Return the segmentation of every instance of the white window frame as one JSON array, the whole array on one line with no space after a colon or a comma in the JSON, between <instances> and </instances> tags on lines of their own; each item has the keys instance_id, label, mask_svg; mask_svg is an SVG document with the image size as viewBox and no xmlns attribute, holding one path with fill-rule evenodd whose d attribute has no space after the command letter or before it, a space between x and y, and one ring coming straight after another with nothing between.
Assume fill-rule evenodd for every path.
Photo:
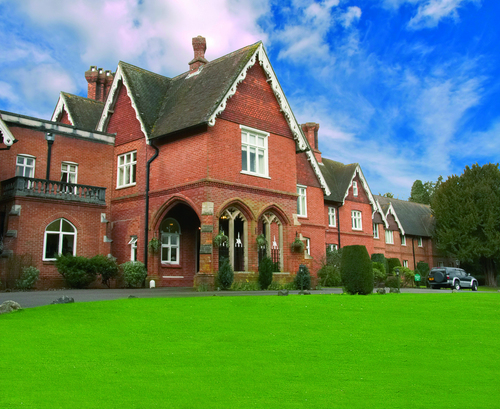
<instances>
[{"instance_id":1,"label":"white window frame","mask_svg":"<svg viewBox=\"0 0 500 409\"><path fill-rule=\"evenodd\" d=\"M298 196L297 201L297 215L300 217L307 217L307 187L303 185L297 185L297 192Z\"/></svg>"},{"instance_id":2,"label":"white window frame","mask_svg":"<svg viewBox=\"0 0 500 409\"><path fill-rule=\"evenodd\" d=\"M36 157L32 155L24 154L18 154L16 158L16 166L15 175L21 177L34 178L35 173ZM28 182L26 186L30 190L34 184L32 182ZM26 162L28 160L33 160L33 165L27 165ZM19 159L23 159L23 163L19 163ZM18 171L22 169L21 173ZM28 172L28 175L24 174Z\"/></svg>"},{"instance_id":3,"label":"white window frame","mask_svg":"<svg viewBox=\"0 0 500 409\"><path fill-rule=\"evenodd\" d=\"M160 231L161 251L161 263L165 265L180 265L180 241L181 231L179 222L173 218L168 218L163 221L170 220L177 224L177 232ZM176 248L176 259L172 261L172 249ZM167 249L167 257L165 260L163 257L164 249ZM175 238L176 244L172 244L172 239Z\"/></svg>"},{"instance_id":4,"label":"white window frame","mask_svg":"<svg viewBox=\"0 0 500 409\"><path fill-rule=\"evenodd\" d=\"M403 260L403 267L409 268L408 267L408 260Z\"/></svg>"},{"instance_id":5,"label":"white window frame","mask_svg":"<svg viewBox=\"0 0 500 409\"><path fill-rule=\"evenodd\" d=\"M379 239L379 225L377 223L373 223L373 235L374 239Z\"/></svg>"},{"instance_id":6,"label":"white window frame","mask_svg":"<svg viewBox=\"0 0 500 409\"><path fill-rule=\"evenodd\" d=\"M42 261L55 261L55 258L46 257L47 243L47 235L59 235L58 242L58 254L62 254L62 248L64 236L73 236L73 249L72 255L74 256L76 255L77 239L77 230L75 226L70 222L66 219L60 218L51 222L46 226L44 234L43 252ZM73 232L66 232L62 231L62 221L68 222L74 230ZM47 231L47 227L59 220L59 231Z\"/></svg>"},{"instance_id":7,"label":"white window frame","mask_svg":"<svg viewBox=\"0 0 500 409\"><path fill-rule=\"evenodd\" d=\"M328 207L328 215L329 227L336 227L336 208L334 207Z\"/></svg>"},{"instance_id":8,"label":"white window frame","mask_svg":"<svg viewBox=\"0 0 500 409\"><path fill-rule=\"evenodd\" d=\"M241 149L242 155L241 172L239 173L255 176L269 178L268 163L268 141L269 133L245 126L240 125L241 133ZM252 152L255 156L252 162ZM244 167L246 162L246 170ZM253 171L252 168L252 163L253 165Z\"/></svg>"},{"instance_id":9,"label":"white window frame","mask_svg":"<svg viewBox=\"0 0 500 409\"><path fill-rule=\"evenodd\" d=\"M338 244L329 244L327 245L330 251L338 250Z\"/></svg>"},{"instance_id":10,"label":"white window frame","mask_svg":"<svg viewBox=\"0 0 500 409\"><path fill-rule=\"evenodd\" d=\"M311 247L310 238L304 238L306 242L305 245L305 249L308 255L311 255Z\"/></svg>"},{"instance_id":11,"label":"white window frame","mask_svg":"<svg viewBox=\"0 0 500 409\"><path fill-rule=\"evenodd\" d=\"M352 230L362 231L362 212L358 210L352 210L351 213L352 226Z\"/></svg>"},{"instance_id":12,"label":"white window frame","mask_svg":"<svg viewBox=\"0 0 500 409\"><path fill-rule=\"evenodd\" d=\"M117 188L123 188L136 185L137 154L137 150L118 155L117 168ZM128 176L129 183L124 182L127 180L127 176Z\"/></svg>"},{"instance_id":13,"label":"white window frame","mask_svg":"<svg viewBox=\"0 0 500 409\"><path fill-rule=\"evenodd\" d=\"M418 237L418 247L423 247L423 242L422 237Z\"/></svg>"},{"instance_id":14,"label":"white window frame","mask_svg":"<svg viewBox=\"0 0 500 409\"><path fill-rule=\"evenodd\" d=\"M137 236L131 236L131 238L129 242L128 243L131 247L131 255L130 260L133 261L137 261L137 240L138 240Z\"/></svg>"},{"instance_id":15,"label":"white window frame","mask_svg":"<svg viewBox=\"0 0 500 409\"><path fill-rule=\"evenodd\" d=\"M401 237L401 244L402 246L406 246L406 236L402 234L400 237Z\"/></svg>"},{"instance_id":16,"label":"white window frame","mask_svg":"<svg viewBox=\"0 0 500 409\"><path fill-rule=\"evenodd\" d=\"M78 165L77 163L65 161L61 163L61 182L69 184L77 184L78 176ZM64 190L63 188L64 193L71 193L76 194L76 187L70 190L67 186ZM72 166L75 169L71 169Z\"/></svg>"},{"instance_id":17,"label":"white window frame","mask_svg":"<svg viewBox=\"0 0 500 409\"><path fill-rule=\"evenodd\" d=\"M385 233L385 240L386 244L394 244L394 235L392 230L386 230Z\"/></svg>"},{"instance_id":18,"label":"white window frame","mask_svg":"<svg viewBox=\"0 0 500 409\"><path fill-rule=\"evenodd\" d=\"M357 181L353 181L352 183L353 191L353 195L354 197L358 197L358 186Z\"/></svg>"}]
</instances>

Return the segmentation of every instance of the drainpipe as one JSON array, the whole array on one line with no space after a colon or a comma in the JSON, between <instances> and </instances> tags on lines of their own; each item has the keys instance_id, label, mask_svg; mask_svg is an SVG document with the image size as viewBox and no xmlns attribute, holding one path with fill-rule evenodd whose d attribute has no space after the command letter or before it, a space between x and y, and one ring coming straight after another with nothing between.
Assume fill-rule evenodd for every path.
<instances>
[{"instance_id":1,"label":"drainpipe","mask_svg":"<svg viewBox=\"0 0 500 409\"><path fill-rule=\"evenodd\" d=\"M46 135L45 139L46 139L48 144L47 159L46 177L46 181L50 179L50 175L51 155L51 151L55 138L53 134L51 133L46 133Z\"/></svg>"},{"instance_id":2,"label":"drainpipe","mask_svg":"<svg viewBox=\"0 0 500 409\"><path fill-rule=\"evenodd\" d=\"M413 258L414 266L414 270L416 270L415 257L414 242L414 237L412 237L412 248Z\"/></svg>"},{"instance_id":3,"label":"drainpipe","mask_svg":"<svg viewBox=\"0 0 500 409\"><path fill-rule=\"evenodd\" d=\"M159 153L159 149L154 145L151 140L151 145L155 150L155 154L147 161L146 176L146 180L145 203L145 221L144 242L145 240L144 247L144 264L147 271L148 265L148 236L149 214L149 200L150 178L150 166L152 162L156 159Z\"/></svg>"},{"instance_id":4,"label":"drainpipe","mask_svg":"<svg viewBox=\"0 0 500 409\"><path fill-rule=\"evenodd\" d=\"M340 211L339 213L340 206L337 206L336 215L337 213L337 220L338 238L338 249L342 248L341 247L341 243L340 228Z\"/></svg>"}]
</instances>

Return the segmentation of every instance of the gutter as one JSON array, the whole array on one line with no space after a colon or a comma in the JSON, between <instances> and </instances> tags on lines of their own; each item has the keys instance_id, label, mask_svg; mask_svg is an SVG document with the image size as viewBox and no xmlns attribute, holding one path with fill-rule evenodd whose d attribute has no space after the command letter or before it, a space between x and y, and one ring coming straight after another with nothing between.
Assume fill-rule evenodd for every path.
<instances>
[{"instance_id":1,"label":"gutter","mask_svg":"<svg viewBox=\"0 0 500 409\"><path fill-rule=\"evenodd\" d=\"M145 239L144 248L144 264L147 272L148 264L148 236L149 214L149 201L150 179L150 167L152 162L156 159L159 154L159 149L154 144L152 140L150 145L155 149L155 154L147 161L146 176L146 180L145 203L145 220L144 241Z\"/></svg>"}]
</instances>

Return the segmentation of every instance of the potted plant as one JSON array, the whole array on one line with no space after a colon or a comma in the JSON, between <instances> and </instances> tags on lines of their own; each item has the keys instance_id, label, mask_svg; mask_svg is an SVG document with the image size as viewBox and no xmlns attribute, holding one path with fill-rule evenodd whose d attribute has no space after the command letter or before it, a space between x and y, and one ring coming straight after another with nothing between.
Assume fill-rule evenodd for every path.
<instances>
[{"instance_id":1,"label":"potted plant","mask_svg":"<svg viewBox=\"0 0 500 409\"><path fill-rule=\"evenodd\" d=\"M149 241L148 246L148 248L151 254L152 252L153 254L157 252L161 246L161 243L159 239L155 237L154 237Z\"/></svg>"},{"instance_id":2,"label":"potted plant","mask_svg":"<svg viewBox=\"0 0 500 409\"><path fill-rule=\"evenodd\" d=\"M303 241L300 240L299 237L296 237L292 244L292 250L299 253L303 251L304 249L304 245Z\"/></svg>"},{"instance_id":3,"label":"potted plant","mask_svg":"<svg viewBox=\"0 0 500 409\"><path fill-rule=\"evenodd\" d=\"M228 235L227 237L222 230L214 237L213 242L213 244L218 247L220 247L226 243L227 243L228 239Z\"/></svg>"}]
</instances>

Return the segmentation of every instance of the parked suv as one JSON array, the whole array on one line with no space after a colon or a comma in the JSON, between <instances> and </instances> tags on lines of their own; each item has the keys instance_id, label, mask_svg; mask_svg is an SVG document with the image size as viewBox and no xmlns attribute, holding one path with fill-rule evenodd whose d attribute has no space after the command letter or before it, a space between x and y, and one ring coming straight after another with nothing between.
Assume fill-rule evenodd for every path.
<instances>
[{"instance_id":1,"label":"parked suv","mask_svg":"<svg viewBox=\"0 0 500 409\"><path fill-rule=\"evenodd\" d=\"M432 289L438 289L442 287L451 288L458 290L461 288L469 288L473 291L477 291L478 287L478 282L476 278L467 273L463 269L448 267L440 267L436 268L432 268L429 274L428 281Z\"/></svg>"}]
</instances>

